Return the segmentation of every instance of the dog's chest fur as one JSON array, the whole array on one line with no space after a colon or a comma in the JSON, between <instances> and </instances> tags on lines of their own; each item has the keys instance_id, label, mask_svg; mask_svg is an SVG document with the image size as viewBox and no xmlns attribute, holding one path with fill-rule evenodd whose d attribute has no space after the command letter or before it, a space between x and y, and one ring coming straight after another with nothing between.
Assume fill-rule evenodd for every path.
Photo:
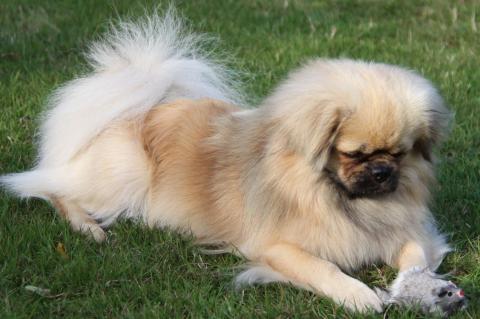
<instances>
[{"instance_id":1,"label":"dog's chest fur","mask_svg":"<svg viewBox=\"0 0 480 319\"><path fill-rule=\"evenodd\" d=\"M381 203L369 204L371 211L361 211L367 207L361 207L355 210L345 210L341 207L329 206L319 209L316 213L305 215L300 218L293 218L286 220L281 229L282 235L285 236L285 240L297 243L306 250L323 259L331 261L346 271L353 271L365 265L375 263L392 263L395 256L406 241L421 237L425 232L424 225L426 217L420 210L408 212L409 208L388 206Z\"/></svg>"}]
</instances>

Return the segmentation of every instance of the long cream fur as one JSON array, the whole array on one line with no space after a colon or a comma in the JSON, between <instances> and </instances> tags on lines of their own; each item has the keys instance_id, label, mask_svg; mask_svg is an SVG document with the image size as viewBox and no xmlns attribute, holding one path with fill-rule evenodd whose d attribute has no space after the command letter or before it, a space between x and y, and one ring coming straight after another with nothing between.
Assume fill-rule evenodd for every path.
<instances>
[{"instance_id":1,"label":"long cream fur","mask_svg":"<svg viewBox=\"0 0 480 319\"><path fill-rule=\"evenodd\" d=\"M437 267L448 249L443 236L438 232L428 206L429 186L434 180L431 149L439 143L445 130L447 111L440 96L429 82L413 72L389 65L348 60L314 60L292 73L256 109L243 109L237 106L240 96L229 84L228 71L204 57L198 47L201 37L184 32L179 20L171 13L162 18L154 16L140 23L122 23L92 47L89 56L93 72L68 83L54 93L42 126L38 164L32 171L3 176L0 181L19 196L43 198L50 201L75 229L90 234L99 242L106 238L101 226L107 226L121 216L139 219L151 226L166 227L193 234L201 243L212 243L232 247L253 262L252 266L237 277L237 284L278 281L289 282L327 296L350 308L364 311L368 309L381 310L381 301L369 287L344 273L375 262L383 262L403 269L414 266ZM333 165L332 153L335 149L352 150L359 146L373 149L402 149L406 153L400 164L399 186L395 192L375 197L351 198L342 194L326 172L326 166Z\"/></svg>"}]
</instances>

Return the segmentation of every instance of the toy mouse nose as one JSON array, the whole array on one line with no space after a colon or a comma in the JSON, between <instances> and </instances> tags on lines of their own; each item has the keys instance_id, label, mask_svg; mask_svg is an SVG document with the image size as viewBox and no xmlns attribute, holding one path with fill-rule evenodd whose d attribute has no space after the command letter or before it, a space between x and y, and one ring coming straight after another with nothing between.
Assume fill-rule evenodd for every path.
<instances>
[{"instance_id":1,"label":"toy mouse nose","mask_svg":"<svg viewBox=\"0 0 480 319\"><path fill-rule=\"evenodd\" d=\"M373 177L377 183L381 183L385 181L392 175L393 169L391 166L385 165L376 165L371 168L371 173Z\"/></svg>"},{"instance_id":2,"label":"toy mouse nose","mask_svg":"<svg viewBox=\"0 0 480 319\"><path fill-rule=\"evenodd\" d=\"M465 291L461 290L457 292L459 293L457 294L461 297L464 297L464 292Z\"/></svg>"}]
</instances>

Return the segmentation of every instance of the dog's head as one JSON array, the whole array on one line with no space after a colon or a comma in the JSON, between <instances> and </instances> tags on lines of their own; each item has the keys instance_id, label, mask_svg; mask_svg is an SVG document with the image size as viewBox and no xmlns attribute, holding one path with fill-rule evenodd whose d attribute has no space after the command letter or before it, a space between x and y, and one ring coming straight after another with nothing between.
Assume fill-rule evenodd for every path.
<instances>
[{"instance_id":1,"label":"dog's head","mask_svg":"<svg viewBox=\"0 0 480 319\"><path fill-rule=\"evenodd\" d=\"M441 98L429 81L414 73L394 66L345 60L318 60L307 65L291 75L267 101L269 105L275 106L272 111L280 124L282 133L287 141L286 145L302 156L314 167L315 171L325 176L350 197L373 197L394 192L400 184L413 189L419 187L414 183L426 184L431 176L432 148L440 142L448 125L450 115Z\"/></svg>"}]
</instances>

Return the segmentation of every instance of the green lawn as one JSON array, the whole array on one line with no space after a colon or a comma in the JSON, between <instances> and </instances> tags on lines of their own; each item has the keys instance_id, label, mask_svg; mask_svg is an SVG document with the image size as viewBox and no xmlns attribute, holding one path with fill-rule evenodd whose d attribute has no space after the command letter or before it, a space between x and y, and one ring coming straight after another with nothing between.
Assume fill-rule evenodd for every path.
<instances>
[{"instance_id":1,"label":"green lawn","mask_svg":"<svg viewBox=\"0 0 480 319\"><path fill-rule=\"evenodd\" d=\"M220 51L231 52L230 65L240 71L247 92L253 102L258 101L290 70L311 57L349 57L398 64L417 70L436 83L456 114L452 135L440 151L439 182L432 204L441 228L449 235L456 251L447 257L441 268L442 272L451 272L453 280L463 286L470 299L469 309L456 318L480 318L480 217L480 118L478 110L480 97L480 1L292 1L214 0L210 1L181 1L176 6L196 30L218 36ZM221 318L362 317L346 312L326 299L283 285L256 287L237 293L232 286L232 277L243 260L230 256L205 256L188 240L171 233L149 230L129 222L122 222L110 229L108 243L98 245L71 231L46 203L37 200L21 201L0 192L0 318L98 317L117 318L162 317ZM107 27L107 22L118 17L143 15L144 9L156 7L156 2L106 1L2 0L0 8L0 174L30 168L35 158L34 141L42 106L52 89L86 69L81 51ZM370 285L384 285L394 277L394 270L380 265L356 274ZM388 309L388 318L422 318L419 313ZM27 284L50 289L51 293L44 296L25 290ZM60 242L65 246L66 256L55 249Z\"/></svg>"}]
</instances>

